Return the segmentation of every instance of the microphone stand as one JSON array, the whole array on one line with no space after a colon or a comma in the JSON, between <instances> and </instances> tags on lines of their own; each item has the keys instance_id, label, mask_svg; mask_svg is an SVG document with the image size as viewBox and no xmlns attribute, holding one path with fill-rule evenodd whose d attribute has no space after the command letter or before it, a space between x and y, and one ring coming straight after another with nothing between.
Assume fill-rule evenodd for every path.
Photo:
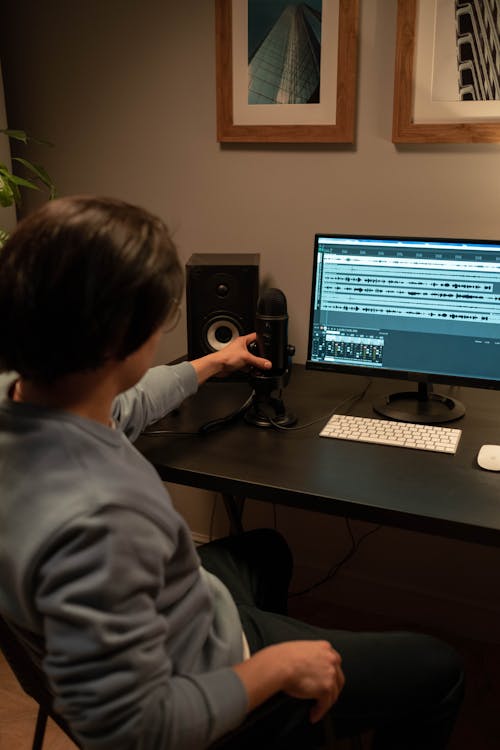
<instances>
[{"instance_id":1,"label":"microphone stand","mask_svg":"<svg viewBox=\"0 0 500 750\"><path fill-rule=\"evenodd\" d=\"M282 390L288 383L290 378L292 365L292 357L295 352L295 347L288 345L287 350L287 364L285 370L278 373L268 373L254 369L249 376L249 381L254 391L253 399L244 416L245 421L255 426L267 428L275 425L286 428L298 422L296 415L286 410L282 397Z\"/></svg>"}]
</instances>

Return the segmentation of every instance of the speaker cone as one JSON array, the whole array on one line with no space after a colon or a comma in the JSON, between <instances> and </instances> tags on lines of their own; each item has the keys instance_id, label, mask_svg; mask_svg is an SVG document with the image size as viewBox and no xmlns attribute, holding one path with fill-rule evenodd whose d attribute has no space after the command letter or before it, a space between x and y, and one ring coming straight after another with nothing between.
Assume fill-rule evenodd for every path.
<instances>
[{"instance_id":1,"label":"speaker cone","mask_svg":"<svg viewBox=\"0 0 500 750\"><path fill-rule=\"evenodd\" d=\"M211 351L219 351L230 343L242 333L241 327L237 321L227 316L227 314L222 314L215 318L211 318L209 322L205 325L203 337Z\"/></svg>"}]
</instances>

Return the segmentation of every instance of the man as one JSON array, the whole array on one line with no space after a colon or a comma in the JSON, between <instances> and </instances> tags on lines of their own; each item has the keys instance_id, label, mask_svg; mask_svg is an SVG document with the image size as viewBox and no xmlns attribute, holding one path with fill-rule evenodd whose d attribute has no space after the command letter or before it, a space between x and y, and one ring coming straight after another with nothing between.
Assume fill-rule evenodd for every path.
<instances>
[{"instance_id":1,"label":"man","mask_svg":"<svg viewBox=\"0 0 500 750\"><path fill-rule=\"evenodd\" d=\"M182 290L182 274L176 251L163 222L141 209L112 199L73 197L51 202L22 222L0 253L0 368L17 373L9 379L0 406L0 611L18 633L48 677L58 710L84 748L200 749L227 735L226 746L241 748L247 740L277 748L305 744L318 721L329 714L339 735L373 729L375 748L445 748L461 700L463 678L460 663L451 649L434 639L407 633L357 634L314 628L286 617L286 592L292 564L284 540L268 529L205 545L197 554L184 520L176 513L156 472L130 444L147 425L177 406L210 376L249 366L268 368L270 363L248 352L255 335L241 337L226 348L191 363L151 368L159 338L175 317ZM247 717L245 734L232 735Z\"/></svg>"}]
</instances>

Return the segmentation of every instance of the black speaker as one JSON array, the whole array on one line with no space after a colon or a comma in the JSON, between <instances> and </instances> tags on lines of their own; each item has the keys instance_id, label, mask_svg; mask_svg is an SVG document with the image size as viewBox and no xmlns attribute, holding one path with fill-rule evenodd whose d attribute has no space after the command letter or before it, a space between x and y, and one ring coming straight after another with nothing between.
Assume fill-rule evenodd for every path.
<instances>
[{"instance_id":1,"label":"black speaker","mask_svg":"<svg viewBox=\"0 0 500 750\"><path fill-rule=\"evenodd\" d=\"M186 290L188 359L195 359L221 349L241 334L253 332L255 325L255 316L259 287L259 253L199 253L192 255L186 265Z\"/></svg>"}]
</instances>

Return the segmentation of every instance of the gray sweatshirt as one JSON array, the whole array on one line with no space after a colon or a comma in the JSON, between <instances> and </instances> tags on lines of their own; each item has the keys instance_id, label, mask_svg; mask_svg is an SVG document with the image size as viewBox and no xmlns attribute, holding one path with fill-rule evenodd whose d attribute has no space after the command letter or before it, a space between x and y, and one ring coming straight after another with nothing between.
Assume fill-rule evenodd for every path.
<instances>
[{"instance_id":1,"label":"gray sweatshirt","mask_svg":"<svg viewBox=\"0 0 500 750\"><path fill-rule=\"evenodd\" d=\"M171 367L161 366L150 370L140 383L116 399L113 415L118 429L65 413L10 401L5 380L0 398L0 611L21 632L35 659L40 659L54 694L56 710L63 715L84 747L94 750L186 750L205 747L244 719L248 703L243 685L230 666L242 659L241 625L235 605L223 583L202 569L186 523L176 512L155 470L131 444L146 425L167 413L197 390L196 374L189 362Z\"/></svg>"}]
</instances>

